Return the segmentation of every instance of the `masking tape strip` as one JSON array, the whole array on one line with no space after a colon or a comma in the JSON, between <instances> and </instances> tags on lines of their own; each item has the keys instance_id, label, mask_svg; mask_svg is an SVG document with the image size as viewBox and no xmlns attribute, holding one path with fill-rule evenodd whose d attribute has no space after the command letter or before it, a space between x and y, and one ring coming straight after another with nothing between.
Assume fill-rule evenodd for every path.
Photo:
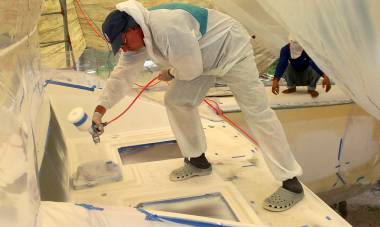
<instances>
[{"instance_id":1,"label":"masking tape strip","mask_svg":"<svg viewBox=\"0 0 380 227\"><path fill-rule=\"evenodd\" d=\"M94 91L96 87L95 85L94 85L90 87L85 86L81 85L74 84L63 82L52 80L46 80L45 83L46 81L45 87L47 84L51 84L67 87L74 88L84 90L90 91Z\"/></svg>"}]
</instances>

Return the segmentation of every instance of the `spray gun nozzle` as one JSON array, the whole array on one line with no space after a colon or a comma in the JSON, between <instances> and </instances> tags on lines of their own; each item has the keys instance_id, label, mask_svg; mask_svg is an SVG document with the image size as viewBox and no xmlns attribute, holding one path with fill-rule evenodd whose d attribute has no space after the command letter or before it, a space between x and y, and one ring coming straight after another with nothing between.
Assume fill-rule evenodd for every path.
<instances>
[{"instance_id":1,"label":"spray gun nozzle","mask_svg":"<svg viewBox=\"0 0 380 227\"><path fill-rule=\"evenodd\" d=\"M94 122L92 122L91 129L90 127L89 131L93 139L93 142L96 144L100 143L100 135L103 133L104 129L104 128L107 124L107 122L101 123L102 124L97 124Z\"/></svg>"}]
</instances>

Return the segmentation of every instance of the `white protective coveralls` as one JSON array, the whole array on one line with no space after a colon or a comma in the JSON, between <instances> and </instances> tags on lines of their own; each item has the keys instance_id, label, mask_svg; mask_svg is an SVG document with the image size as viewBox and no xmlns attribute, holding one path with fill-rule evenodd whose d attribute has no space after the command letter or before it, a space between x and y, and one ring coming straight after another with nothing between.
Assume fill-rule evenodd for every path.
<instances>
[{"instance_id":1,"label":"white protective coveralls","mask_svg":"<svg viewBox=\"0 0 380 227\"><path fill-rule=\"evenodd\" d=\"M214 85L217 76L230 87L252 131L262 150L266 162L272 173L278 180L283 181L302 174L302 169L294 158L289 146L281 124L274 112L269 106L263 84L259 79L249 35L240 23L228 16L217 11L208 9L207 29L204 35L200 33L200 24L189 12L178 9L173 10L163 9L149 11L138 2L134 0L130 0L116 5L117 9L125 12L134 18L143 30L144 36L145 48L136 52L122 52L118 63L107 82L106 86L100 100L100 104L106 108L110 108L126 95L131 89L134 77L142 68L147 53L152 60L163 66L170 67L175 79L171 82L165 97L165 102L170 123L179 146L184 157L199 157L207 148L205 136L198 111L198 107L207 93L208 89Z\"/></svg>"}]
</instances>

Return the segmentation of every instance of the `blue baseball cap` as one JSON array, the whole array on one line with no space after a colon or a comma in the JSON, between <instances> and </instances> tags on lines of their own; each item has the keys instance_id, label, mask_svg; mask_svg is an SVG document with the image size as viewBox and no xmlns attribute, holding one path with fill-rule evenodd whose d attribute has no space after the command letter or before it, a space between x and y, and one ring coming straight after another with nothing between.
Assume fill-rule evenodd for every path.
<instances>
[{"instance_id":1,"label":"blue baseball cap","mask_svg":"<svg viewBox=\"0 0 380 227\"><path fill-rule=\"evenodd\" d=\"M129 15L125 12L120 11L118 10L114 10L108 15L102 25L102 31L104 36L109 43L111 43L112 49L115 56L121 47L122 43L122 33L128 31L128 29L133 28L139 27L139 26L135 20Z\"/></svg>"}]
</instances>

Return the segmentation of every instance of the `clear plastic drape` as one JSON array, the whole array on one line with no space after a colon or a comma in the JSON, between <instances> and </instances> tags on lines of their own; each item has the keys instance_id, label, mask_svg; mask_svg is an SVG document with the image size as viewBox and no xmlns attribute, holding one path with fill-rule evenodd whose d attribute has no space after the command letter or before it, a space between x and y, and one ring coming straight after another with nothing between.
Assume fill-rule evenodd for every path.
<instances>
[{"instance_id":1,"label":"clear plastic drape","mask_svg":"<svg viewBox=\"0 0 380 227\"><path fill-rule=\"evenodd\" d=\"M380 119L380 15L380 1L366 0L357 1L335 0L311 0L307 1L301 0L286 1L268 0L263 1L258 1L268 14L272 16L288 31L293 34L316 63L326 74L333 78L337 85L352 97L355 102L378 119Z\"/></svg>"},{"instance_id":2,"label":"clear plastic drape","mask_svg":"<svg viewBox=\"0 0 380 227\"><path fill-rule=\"evenodd\" d=\"M266 72L268 67L278 58L280 48L287 42L288 33L271 15L267 13L259 3L259 1L253 0L215 0L216 8L230 15L243 24L250 34L255 36L252 42L255 54L255 61L260 72Z\"/></svg>"},{"instance_id":3,"label":"clear plastic drape","mask_svg":"<svg viewBox=\"0 0 380 227\"><path fill-rule=\"evenodd\" d=\"M334 80L339 87L352 97L354 101L372 115L380 120L380 95L379 91L380 85L380 1L366 0L357 1L335 0L298 0L288 1L266 0L236 0L232 1L224 0L215 0L217 6L233 16L246 26L249 32L256 35L258 44L268 50L274 55L278 57L280 48L287 42L287 34L292 33L302 45L306 51L323 71Z\"/></svg>"},{"instance_id":4,"label":"clear plastic drape","mask_svg":"<svg viewBox=\"0 0 380 227\"><path fill-rule=\"evenodd\" d=\"M0 1L0 117L1 121L0 140L0 226L14 227L33 226L38 210L40 200L36 176L35 145L33 128L37 125L36 118L42 91L42 87L39 78L39 61L38 38L36 25L40 12L41 0L16 1Z\"/></svg>"}]
</instances>

